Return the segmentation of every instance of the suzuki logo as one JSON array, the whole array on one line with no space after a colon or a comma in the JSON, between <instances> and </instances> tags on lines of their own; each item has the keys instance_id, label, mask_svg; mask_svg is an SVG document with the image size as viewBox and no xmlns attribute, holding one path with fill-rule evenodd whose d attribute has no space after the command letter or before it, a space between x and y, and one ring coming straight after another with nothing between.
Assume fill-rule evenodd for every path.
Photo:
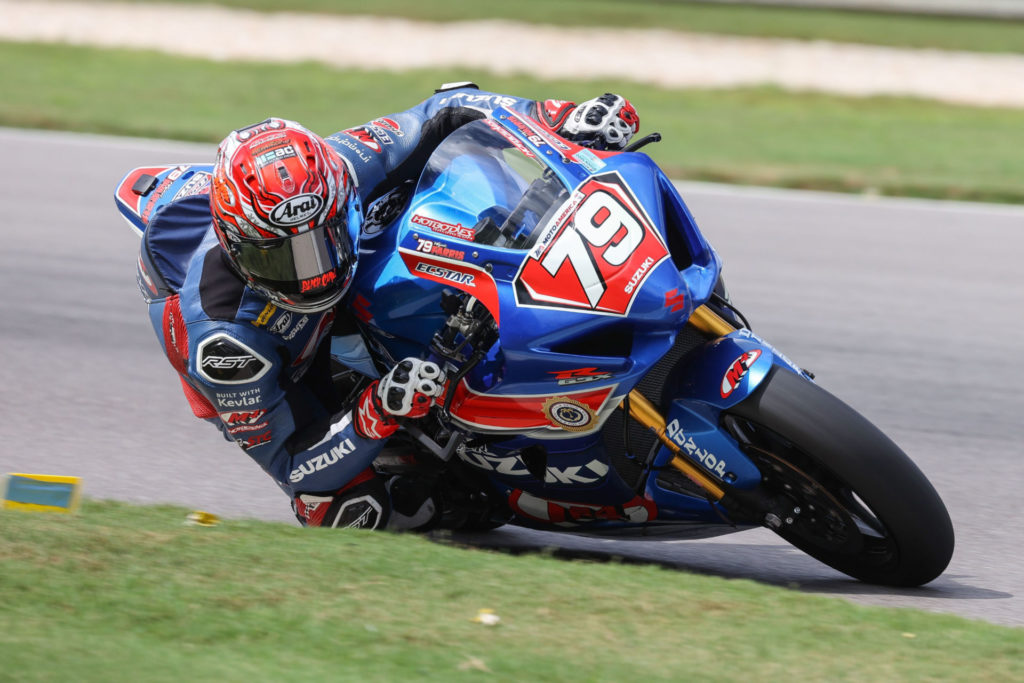
<instances>
[{"instance_id":1,"label":"suzuki logo","mask_svg":"<svg viewBox=\"0 0 1024 683\"><path fill-rule=\"evenodd\" d=\"M683 309L684 305L684 293L679 291L679 287L665 293L665 306L670 308L670 312L676 312Z\"/></svg>"}]
</instances>

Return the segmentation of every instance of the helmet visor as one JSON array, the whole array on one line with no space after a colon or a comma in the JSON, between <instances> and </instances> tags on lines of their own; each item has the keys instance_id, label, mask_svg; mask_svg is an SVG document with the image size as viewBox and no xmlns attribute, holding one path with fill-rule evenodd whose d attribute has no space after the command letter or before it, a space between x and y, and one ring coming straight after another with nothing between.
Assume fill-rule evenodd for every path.
<instances>
[{"instance_id":1,"label":"helmet visor","mask_svg":"<svg viewBox=\"0 0 1024 683\"><path fill-rule=\"evenodd\" d=\"M229 243L230 252L240 270L256 284L280 296L282 303L300 308L313 308L338 299L346 287L351 268L351 256L343 235L345 221L336 220L299 234L286 237L263 240L245 240Z\"/></svg>"}]
</instances>

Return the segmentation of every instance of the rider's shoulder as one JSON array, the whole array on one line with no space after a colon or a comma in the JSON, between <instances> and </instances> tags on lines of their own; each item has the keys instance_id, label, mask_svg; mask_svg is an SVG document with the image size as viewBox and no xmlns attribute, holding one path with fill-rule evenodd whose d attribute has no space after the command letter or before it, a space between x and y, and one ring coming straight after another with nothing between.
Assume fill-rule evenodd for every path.
<instances>
[{"instance_id":1,"label":"rider's shoulder","mask_svg":"<svg viewBox=\"0 0 1024 683\"><path fill-rule=\"evenodd\" d=\"M281 360L276 352L276 345L266 332L253 326L248 322L240 320L207 320L194 323L189 331L192 338L192 354L195 360L193 372L206 382L213 385L224 385L253 384L265 379L275 381Z\"/></svg>"},{"instance_id":2,"label":"rider's shoulder","mask_svg":"<svg viewBox=\"0 0 1024 683\"><path fill-rule=\"evenodd\" d=\"M148 273L158 278L163 287L171 292L177 292L183 287L194 257L215 242L207 197L201 195L174 201L159 208L150 220L142 237L141 258L145 263Z\"/></svg>"},{"instance_id":3,"label":"rider's shoulder","mask_svg":"<svg viewBox=\"0 0 1024 683\"><path fill-rule=\"evenodd\" d=\"M152 249L179 251L190 248L196 250L205 237L212 224L208 194L190 196L174 200L158 208L149 221L143 237Z\"/></svg>"}]
</instances>

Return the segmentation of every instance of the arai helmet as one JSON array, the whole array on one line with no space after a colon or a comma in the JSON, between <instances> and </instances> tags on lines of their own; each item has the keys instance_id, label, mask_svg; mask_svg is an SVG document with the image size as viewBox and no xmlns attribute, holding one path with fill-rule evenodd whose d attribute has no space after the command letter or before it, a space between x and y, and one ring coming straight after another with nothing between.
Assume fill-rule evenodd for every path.
<instances>
[{"instance_id":1,"label":"arai helmet","mask_svg":"<svg viewBox=\"0 0 1024 683\"><path fill-rule=\"evenodd\" d=\"M274 118L232 132L219 145L210 194L215 230L229 261L249 286L285 309L307 313L326 310L342 298L350 282L354 261L347 225L350 179L342 159L318 136L295 122Z\"/></svg>"}]
</instances>

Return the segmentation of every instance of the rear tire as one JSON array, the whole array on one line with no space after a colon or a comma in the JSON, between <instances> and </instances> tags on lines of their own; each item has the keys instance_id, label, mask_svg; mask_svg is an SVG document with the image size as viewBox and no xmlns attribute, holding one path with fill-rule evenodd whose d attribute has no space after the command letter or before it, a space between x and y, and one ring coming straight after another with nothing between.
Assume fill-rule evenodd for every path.
<instances>
[{"instance_id":1,"label":"rear tire","mask_svg":"<svg viewBox=\"0 0 1024 683\"><path fill-rule=\"evenodd\" d=\"M776 367L754 394L723 416L723 427L735 437L763 474L762 488L777 504L768 526L794 546L839 571L866 582L895 586L918 586L938 577L949 563L954 548L954 535L948 512L932 485L900 448L861 415L823 389L791 372Z\"/></svg>"}]
</instances>

